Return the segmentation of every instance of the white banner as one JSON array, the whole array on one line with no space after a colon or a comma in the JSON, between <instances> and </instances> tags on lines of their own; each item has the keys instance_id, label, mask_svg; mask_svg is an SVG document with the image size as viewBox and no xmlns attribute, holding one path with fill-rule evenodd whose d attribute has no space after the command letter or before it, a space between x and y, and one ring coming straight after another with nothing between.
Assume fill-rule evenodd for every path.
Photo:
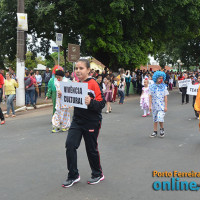
<instances>
[{"instance_id":1,"label":"white banner","mask_svg":"<svg viewBox=\"0 0 200 200\"><path fill-rule=\"evenodd\" d=\"M149 85L155 84L154 83L154 81L153 80L149 80Z\"/></svg>"},{"instance_id":2,"label":"white banner","mask_svg":"<svg viewBox=\"0 0 200 200\"><path fill-rule=\"evenodd\" d=\"M149 80L148 78L149 84L150 85L154 84L154 81L153 80ZM142 84L144 87L144 80L146 79L142 79Z\"/></svg>"},{"instance_id":3,"label":"white banner","mask_svg":"<svg viewBox=\"0 0 200 200\"><path fill-rule=\"evenodd\" d=\"M17 29L23 31L28 31L28 25L27 14L25 13L17 13L17 18L18 24L17 25Z\"/></svg>"},{"instance_id":4,"label":"white banner","mask_svg":"<svg viewBox=\"0 0 200 200\"><path fill-rule=\"evenodd\" d=\"M70 82L61 82L60 85L61 90L62 94L61 99L61 104L64 105L72 106L76 107L83 108L87 109L87 105L85 103L85 98L88 94L88 83L84 83Z\"/></svg>"},{"instance_id":5,"label":"white banner","mask_svg":"<svg viewBox=\"0 0 200 200\"><path fill-rule=\"evenodd\" d=\"M56 33L56 43L58 46L62 46L63 36L63 34L61 33Z\"/></svg>"},{"instance_id":6,"label":"white banner","mask_svg":"<svg viewBox=\"0 0 200 200\"><path fill-rule=\"evenodd\" d=\"M196 96L198 91L199 85L198 83L198 85L194 85L190 84L189 86L188 84L187 90L187 94L190 95L195 95Z\"/></svg>"},{"instance_id":7,"label":"white banner","mask_svg":"<svg viewBox=\"0 0 200 200\"><path fill-rule=\"evenodd\" d=\"M184 80L180 80L178 81L179 87L179 88L186 87L191 84L192 84L191 79L186 79Z\"/></svg>"}]
</instances>

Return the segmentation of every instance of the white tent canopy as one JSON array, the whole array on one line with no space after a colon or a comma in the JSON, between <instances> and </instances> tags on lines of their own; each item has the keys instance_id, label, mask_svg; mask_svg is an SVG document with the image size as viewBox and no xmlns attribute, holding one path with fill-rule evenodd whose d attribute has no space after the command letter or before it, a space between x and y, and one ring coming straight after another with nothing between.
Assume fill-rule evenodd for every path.
<instances>
[{"instance_id":1,"label":"white tent canopy","mask_svg":"<svg viewBox=\"0 0 200 200\"><path fill-rule=\"evenodd\" d=\"M41 64L38 64L36 69L35 67L34 70L46 70L46 66Z\"/></svg>"}]
</instances>

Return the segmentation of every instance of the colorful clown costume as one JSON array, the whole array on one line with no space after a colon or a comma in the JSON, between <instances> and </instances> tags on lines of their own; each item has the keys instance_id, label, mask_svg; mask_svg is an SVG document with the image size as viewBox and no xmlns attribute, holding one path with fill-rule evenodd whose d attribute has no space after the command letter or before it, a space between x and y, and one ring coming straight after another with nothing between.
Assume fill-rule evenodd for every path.
<instances>
[{"instance_id":1,"label":"colorful clown costume","mask_svg":"<svg viewBox=\"0 0 200 200\"><path fill-rule=\"evenodd\" d=\"M54 115L56 108L55 110L56 102L56 94L55 79L55 74L57 70L62 70L63 72L63 68L61 66L57 65L55 65L52 71L52 78L49 80L48 85L48 90L46 96L49 100L50 97L52 99L53 107L53 115Z\"/></svg>"},{"instance_id":2,"label":"colorful clown costume","mask_svg":"<svg viewBox=\"0 0 200 200\"><path fill-rule=\"evenodd\" d=\"M52 118L52 122L53 130L55 130L62 129L60 130L65 131L69 129L71 123L70 121L70 117L69 106L63 105L61 103L61 98L58 98L58 92L60 89L60 81L58 81L55 77L54 81L55 79L54 83L56 88L57 93L55 109L55 112ZM70 80L66 78L63 78L62 82L70 82ZM51 131L54 132L59 132L57 131Z\"/></svg>"}]
</instances>

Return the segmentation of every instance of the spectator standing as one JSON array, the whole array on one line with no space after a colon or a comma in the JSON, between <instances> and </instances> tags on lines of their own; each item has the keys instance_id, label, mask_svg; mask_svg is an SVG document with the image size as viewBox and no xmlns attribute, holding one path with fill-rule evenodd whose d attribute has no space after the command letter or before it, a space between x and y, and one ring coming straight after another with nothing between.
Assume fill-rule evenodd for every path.
<instances>
[{"instance_id":1,"label":"spectator standing","mask_svg":"<svg viewBox=\"0 0 200 200\"><path fill-rule=\"evenodd\" d=\"M97 80L96 80L99 85L101 89L103 89L102 82L102 75L98 75L97 78Z\"/></svg>"},{"instance_id":2,"label":"spectator standing","mask_svg":"<svg viewBox=\"0 0 200 200\"><path fill-rule=\"evenodd\" d=\"M132 81L134 91L136 88L137 78L137 74L134 72L132 72Z\"/></svg>"},{"instance_id":3,"label":"spectator standing","mask_svg":"<svg viewBox=\"0 0 200 200\"><path fill-rule=\"evenodd\" d=\"M169 83L169 90L172 90L173 88L173 78L174 77L170 76Z\"/></svg>"},{"instance_id":4,"label":"spectator standing","mask_svg":"<svg viewBox=\"0 0 200 200\"><path fill-rule=\"evenodd\" d=\"M173 86L176 87L176 84L178 79L177 72L175 72L174 77L174 81L173 79L174 83L173 81Z\"/></svg>"},{"instance_id":5,"label":"spectator standing","mask_svg":"<svg viewBox=\"0 0 200 200\"><path fill-rule=\"evenodd\" d=\"M12 76L10 72L7 72L6 75L6 79L4 83L3 95L4 99L6 95L7 103L7 114L5 116L6 118L9 117L10 111L11 108L12 110L12 117L13 117L17 116L15 115L14 104L13 104L16 94L16 89L14 88L18 88L19 84L18 86L18 81L11 78L11 76Z\"/></svg>"},{"instance_id":6,"label":"spectator standing","mask_svg":"<svg viewBox=\"0 0 200 200\"><path fill-rule=\"evenodd\" d=\"M36 71L36 76L35 74L36 81L38 85L39 93L39 97L41 97L41 91L42 81L42 77L39 73L39 71Z\"/></svg>"},{"instance_id":7,"label":"spectator standing","mask_svg":"<svg viewBox=\"0 0 200 200\"><path fill-rule=\"evenodd\" d=\"M1 105L3 94L3 92L4 78L2 73L3 71L1 68L0 70L0 105ZM5 122L4 116L2 110L0 106L0 114L1 124L2 126Z\"/></svg>"},{"instance_id":8,"label":"spectator standing","mask_svg":"<svg viewBox=\"0 0 200 200\"><path fill-rule=\"evenodd\" d=\"M129 96L129 92L131 80L132 78L130 74L130 70L127 70L126 73L125 77L126 85L126 96Z\"/></svg>"},{"instance_id":9,"label":"spectator standing","mask_svg":"<svg viewBox=\"0 0 200 200\"><path fill-rule=\"evenodd\" d=\"M165 83L167 86L168 88L169 84L169 81L170 77L169 72L168 70L166 73L166 78Z\"/></svg>"},{"instance_id":10,"label":"spectator standing","mask_svg":"<svg viewBox=\"0 0 200 200\"><path fill-rule=\"evenodd\" d=\"M187 93L187 87L183 87L181 88L182 94L182 106L184 104L185 96L186 98L186 103L185 101L186 104L189 103L189 95ZM182 76L182 80L189 78L188 77L186 73L185 73L183 77Z\"/></svg>"},{"instance_id":11,"label":"spectator standing","mask_svg":"<svg viewBox=\"0 0 200 200\"><path fill-rule=\"evenodd\" d=\"M118 93L120 98L119 103L119 104L123 104L124 102L124 96L125 96L124 92L126 84L123 77L122 79L121 77L120 83L118 87Z\"/></svg>"},{"instance_id":12,"label":"spectator standing","mask_svg":"<svg viewBox=\"0 0 200 200\"><path fill-rule=\"evenodd\" d=\"M34 80L31 76L30 71L29 73L28 71L27 76L25 80L25 85L26 93L28 97L26 98L30 99L31 104L35 109L36 107L34 101L35 90L34 81Z\"/></svg>"},{"instance_id":13,"label":"spectator standing","mask_svg":"<svg viewBox=\"0 0 200 200\"><path fill-rule=\"evenodd\" d=\"M79 81L79 80L75 72L72 72L71 76L73 81L77 81L75 82Z\"/></svg>"},{"instance_id":14,"label":"spectator standing","mask_svg":"<svg viewBox=\"0 0 200 200\"><path fill-rule=\"evenodd\" d=\"M34 88L35 86L34 100L34 105L36 105L39 92L39 90L37 82L35 75L35 74L33 71L31 74L31 78L33 82Z\"/></svg>"},{"instance_id":15,"label":"spectator standing","mask_svg":"<svg viewBox=\"0 0 200 200\"><path fill-rule=\"evenodd\" d=\"M43 78L45 85L45 97L46 95L46 94L48 90L48 83L51 77L51 72L50 72L48 67L46 67L46 70L43 76Z\"/></svg>"},{"instance_id":16,"label":"spectator standing","mask_svg":"<svg viewBox=\"0 0 200 200\"><path fill-rule=\"evenodd\" d=\"M3 75L3 71L4 70L0 69L0 104L2 101L3 91L4 79Z\"/></svg>"},{"instance_id":17,"label":"spectator standing","mask_svg":"<svg viewBox=\"0 0 200 200\"><path fill-rule=\"evenodd\" d=\"M107 109L106 114L111 113L112 110L110 102L112 102L113 98L114 88L114 86L111 81L111 79L108 75L107 80L106 86L105 97Z\"/></svg>"},{"instance_id":18,"label":"spectator standing","mask_svg":"<svg viewBox=\"0 0 200 200\"><path fill-rule=\"evenodd\" d=\"M71 76L70 75L69 71L66 71L65 73L65 77L70 80L72 81L73 80Z\"/></svg>"}]
</instances>

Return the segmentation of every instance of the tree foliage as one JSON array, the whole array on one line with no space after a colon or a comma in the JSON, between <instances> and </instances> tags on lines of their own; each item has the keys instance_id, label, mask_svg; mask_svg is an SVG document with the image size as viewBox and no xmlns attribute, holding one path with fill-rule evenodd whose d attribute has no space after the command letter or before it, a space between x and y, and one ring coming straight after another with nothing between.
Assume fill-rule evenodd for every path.
<instances>
[{"instance_id":1,"label":"tree foliage","mask_svg":"<svg viewBox=\"0 0 200 200\"><path fill-rule=\"evenodd\" d=\"M148 62L148 55L151 54L164 59L165 57L173 63L176 57L185 56L180 50L183 44L193 46L193 49L199 45L192 45L194 41L198 40L200 27L200 1L194 0L100 0L86 1L80 0L25 0L26 6L26 12L28 13L29 29L28 33L32 35L33 39L29 46L30 50L34 53L40 52L47 57L49 56L50 41L55 39L56 32L60 32L64 34L63 49L63 53L66 64L66 59L68 43L81 44L81 52L83 56L89 55L95 57L107 66L114 69L121 67L129 68L133 68ZM16 50L16 1L12 0L0 0L0 27L2 31L0 34L0 65L7 55L11 60L15 58ZM188 57L194 57L194 51L188 51ZM37 42L37 38L41 39L39 46ZM177 55L172 55L173 51Z\"/></svg>"}]
</instances>

